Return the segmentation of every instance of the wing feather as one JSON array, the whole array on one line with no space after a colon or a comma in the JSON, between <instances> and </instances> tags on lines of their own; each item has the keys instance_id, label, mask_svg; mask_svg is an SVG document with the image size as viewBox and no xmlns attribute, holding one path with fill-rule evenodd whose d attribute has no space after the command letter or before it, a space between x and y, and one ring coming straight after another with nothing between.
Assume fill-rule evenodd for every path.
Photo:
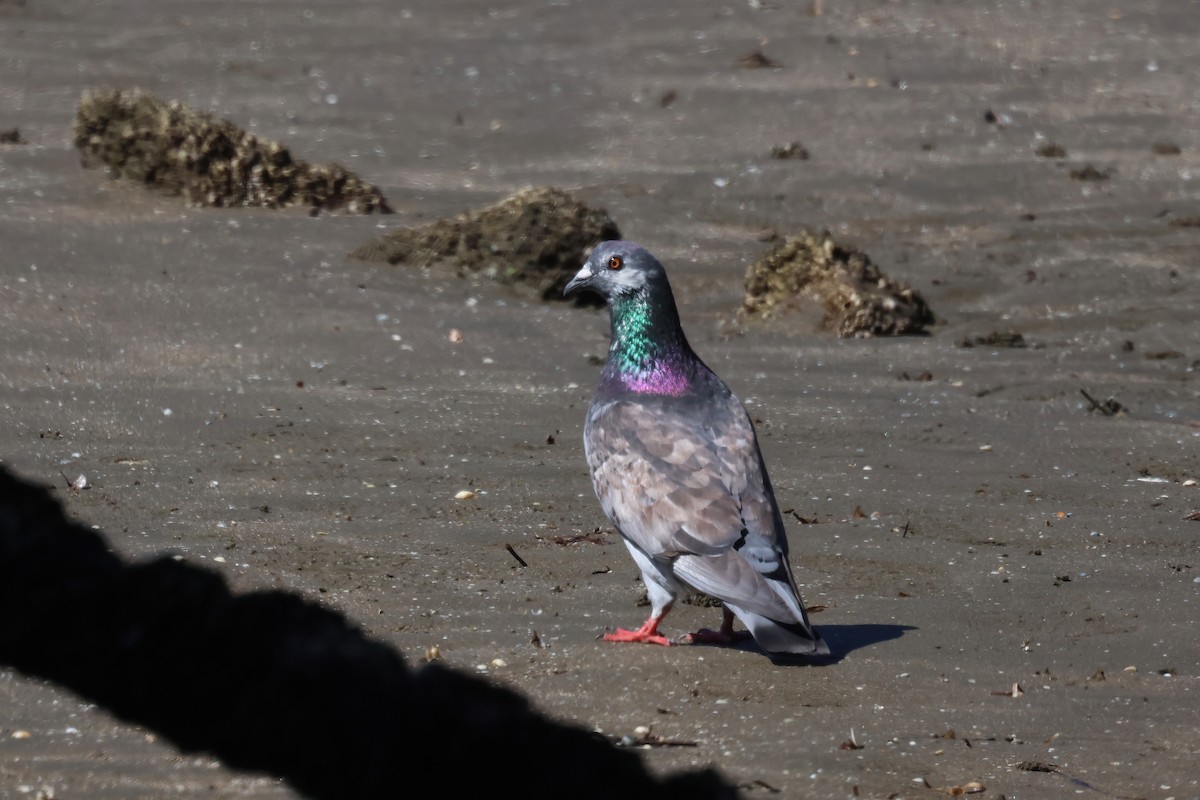
<instances>
[{"instance_id":1,"label":"wing feather","mask_svg":"<svg viewBox=\"0 0 1200 800\"><path fill-rule=\"evenodd\" d=\"M755 586L755 577L785 570L781 553L786 553L786 540L750 420L734 395L727 394L714 405L680 403L675 399L616 399L594 403L585 426L585 447L596 493L606 514L629 540L651 558L668 559L692 555L718 558L709 566L688 568L685 578L697 588L719 597L731 595L733 586ZM754 606L748 597L740 601Z\"/></svg>"}]
</instances>

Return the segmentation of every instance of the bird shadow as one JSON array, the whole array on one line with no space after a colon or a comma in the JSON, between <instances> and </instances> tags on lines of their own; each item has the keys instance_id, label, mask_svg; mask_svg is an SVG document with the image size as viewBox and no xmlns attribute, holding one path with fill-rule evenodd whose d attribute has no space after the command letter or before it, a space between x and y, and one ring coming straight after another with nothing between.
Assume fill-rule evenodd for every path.
<instances>
[{"instance_id":1,"label":"bird shadow","mask_svg":"<svg viewBox=\"0 0 1200 800\"><path fill-rule=\"evenodd\" d=\"M884 623L865 623L861 624L828 624L818 626L818 630L829 646L831 654L827 656L797 658L790 656L772 656L772 662L781 665L789 665L794 662L816 666L833 665L841 662L853 652L901 637L908 631L917 630L916 626Z\"/></svg>"},{"instance_id":2,"label":"bird shadow","mask_svg":"<svg viewBox=\"0 0 1200 800\"><path fill-rule=\"evenodd\" d=\"M749 637L730 644L720 644L701 642L690 645L697 647L716 647L765 655L777 666L827 666L840 663L852 652L901 637L908 631L917 630L916 626L880 623L836 624L818 626L819 632L830 648L831 654L818 656L766 653Z\"/></svg>"}]
</instances>

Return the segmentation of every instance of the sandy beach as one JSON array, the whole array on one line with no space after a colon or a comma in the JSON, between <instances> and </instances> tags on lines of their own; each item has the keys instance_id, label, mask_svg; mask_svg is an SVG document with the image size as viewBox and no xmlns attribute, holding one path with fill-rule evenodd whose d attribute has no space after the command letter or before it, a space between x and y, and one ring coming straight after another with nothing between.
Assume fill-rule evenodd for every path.
<instances>
[{"instance_id":1,"label":"sandy beach","mask_svg":"<svg viewBox=\"0 0 1200 800\"><path fill-rule=\"evenodd\" d=\"M166 554L221 575L235 592L284 589L339 614L418 668L435 646L443 664L521 693L544 715L617 739L647 726L664 744L637 751L657 776L713 767L748 798L933 798L979 787L984 798L1200 798L1200 520L1200 376L1200 4L906 0L592 3L585 0L307 2L0 0L0 131L17 127L20 141L0 147L0 465L53 491L70 515L132 563ZM690 344L748 405L786 519L798 583L834 659L781 667L753 648L663 647L598 642L605 629L642 623L639 573L593 497L581 444L583 419L608 341L608 316L445 268L365 263L346 254L381 234L484 207L528 186L554 186L611 215L624 237L644 244L667 266ZM137 88L229 120L316 163L339 163L382 189L395 215L203 208L81 166L71 122L85 90ZM0 665L0 798L299 797L290 783L192 750L52 682ZM739 318L747 267L781 236L826 229L920 292L938 320L926 336L837 338L807 311L763 322ZM720 622L719 609L679 604L663 626L671 636ZM771 155L797 141L808 158Z\"/></svg>"}]
</instances>

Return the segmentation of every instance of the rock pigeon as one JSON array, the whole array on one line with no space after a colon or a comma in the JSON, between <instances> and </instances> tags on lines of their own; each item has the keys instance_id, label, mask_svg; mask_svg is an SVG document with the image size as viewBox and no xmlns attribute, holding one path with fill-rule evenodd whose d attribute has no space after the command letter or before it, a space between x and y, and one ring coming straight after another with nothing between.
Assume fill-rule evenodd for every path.
<instances>
[{"instance_id":1,"label":"rock pigeon","mask_svg":"<svg viewBox=\"0 0 1200 800\"><path fill-rule=\"evenodd\" d=\"M595 490L603 510L620 533L640 570L651 604L651 615L637 631L619 629L603 637L610 641L672 644L657 628L680 593L695 590L720 599L725 607L720 631L703 630L683 637L682 641L727 643L736 639L732 620L736 614L762 649L771 654L826 655L830 649L809 622L790 568L786 535L751 420L738 398L695 354L684 336L665 269L647 250L632 242L608 241L597 245L563 293L588 290L605 298L611 311L611 345L584 427L585 450Z\"/></svg>"}]
</instances>

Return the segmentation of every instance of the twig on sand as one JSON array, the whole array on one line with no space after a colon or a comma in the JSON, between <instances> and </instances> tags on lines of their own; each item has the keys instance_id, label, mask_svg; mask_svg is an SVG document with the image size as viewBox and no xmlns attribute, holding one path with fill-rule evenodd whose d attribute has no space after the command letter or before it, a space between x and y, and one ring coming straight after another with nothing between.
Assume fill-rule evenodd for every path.
<instances>
[{"instance_id":1,"label":"twig on sand","mask_svg":"<svg viewBox=\"0 0 1200 800\"><path fill-rule=\"evenodd\" d=\"M505 547L509 554L523 567L528 567L528 564L523 559L515 550L510 544L506 544Z\"/></svg>"},{"instance_id":2,"label":"twig on sand","mask_svg":"<svg viewBox=\"0 0 1200 800\"><path fill-rule=\"evenodd\" d=\"M1120 414L1126 411L1125 407L1114 398L1110 398L1103 402L1098 401L1094 398L1084 389L1080 389L1080 393L1088 400L1091 405L1089 409L1089 413L1094 410L1098 410L1106 416L1112 416Z\"/></svg>"}]
</instances>

